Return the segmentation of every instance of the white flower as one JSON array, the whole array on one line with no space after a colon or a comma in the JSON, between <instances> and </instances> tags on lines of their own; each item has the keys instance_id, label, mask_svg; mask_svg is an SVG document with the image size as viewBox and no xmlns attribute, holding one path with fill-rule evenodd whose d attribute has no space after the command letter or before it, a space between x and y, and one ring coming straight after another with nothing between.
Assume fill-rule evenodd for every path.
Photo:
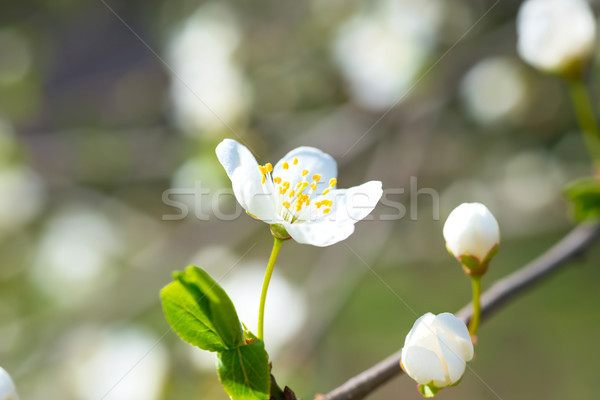
<instances>
[{"instance_id":1,"label":"white flower","mask_svg":"<svg viewBox=\"0 0 600 400\"><path fill-rule=\"evenodd\" d=\"M328 246L345 239L354 232L354 224L368 215L373 209L382 195L382 184L378 181L371 181L349 189L336 189L337 181L337 165L332 157L318 149L310 147L300 147L291 151L273 167L270 163L260 166L247 148L234 140L226 139L216 147L217 156L231 180L234 193L241 206L251 215L269 224L275 224L284 228L290 236L298 242L318 246Z\"/></svg>"},{"instance_id":2,"label":"white flower","mask_svg":"<svg viewBox=\"0 0 600 400\"><path fill-rule=\"evenodd\" d=\"M9 374L0 366L0 400L19 400L19 397L16 392L16 387Z\"/></svg>"},{"instance_id":3,"label":"white flower","mask_svg":"<svg viewBox=\"0 0 600 400\"><path fill-rule=\"evenodd\" d=\"M409 376L422 385L433 385L436 389L456 384L464 374L466 363L473 358L474 350L468 330L464 322L449 313L442 313L437 316L431 313L427 313L418 319L407 336L401 355L401 361L403 368Z\"/></svg>"},{"instance_id":4,"label":"white flower","mask_svg":"<svg viewBox=\"0 0 600 400\"><path fill-rule=\"evenodd\" d=\"M517 18L518 52L523 59L534 67L549 72L565 73L570 68L576 67L589 58L594 51L596 40L596 22L589 4L584 0L528 0L522 4Z\"/></svg>"},{"instance_id":5,"label":"white flower","mask_svg":"<svg viewBox=\"0 0 600 400\"><path fill-rule=\"evenodd\" d=\"M463 203L452 211L447 219L443 228L443 235L446 241L446 245L449 251L459 260L465 256L476 258L480 263L485 261L490 252L498 246L500 239L499 227L497 221L487 207L480 203Z\"/></svg>"}]
</instances>

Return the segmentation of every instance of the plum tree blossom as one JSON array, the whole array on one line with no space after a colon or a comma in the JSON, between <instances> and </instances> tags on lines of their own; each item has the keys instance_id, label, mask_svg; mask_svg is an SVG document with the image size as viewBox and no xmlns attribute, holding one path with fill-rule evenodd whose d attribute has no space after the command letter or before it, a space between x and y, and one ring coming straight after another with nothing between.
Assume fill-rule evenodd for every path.
<instances>
[{"instance_id":1,"label":"plum tree blossom","mask_svg":"<svg viewBox=\"0 0 600 400\"><path fill-rule=\"evenodd\" d=\"M372 181L347 189L337 189L337 164L331 156L313 147L299 147L289 152L274 166L270 163L260 166L249 150L235 140L226 139L217 146L216 153L227 174L231 180L234 193L238 201L248 214L271 225L278 234L284 236L288 235L298 242L318 246L328 246L345 239L353 233L355 223L366 217L374 209L382 194L382 182Z\"/></svg>"},{"instance_id":2,"label":"plum tree blossom","mask_svg":"<svg viewBox=\"0 0 600 400\"><path fill-rule=\"evenodd\" d=\"M463 375L466 367L466 362L473 358L474 350L468 330L464 322L449 313L442 313L437 316L431 313L427 313L418 319L406 337L404 346L402 350L401 361L403 368L409 376L419 383L421 393L431 398L441 388L453 385L459 382Z\"/></svg>"}]
</instances>

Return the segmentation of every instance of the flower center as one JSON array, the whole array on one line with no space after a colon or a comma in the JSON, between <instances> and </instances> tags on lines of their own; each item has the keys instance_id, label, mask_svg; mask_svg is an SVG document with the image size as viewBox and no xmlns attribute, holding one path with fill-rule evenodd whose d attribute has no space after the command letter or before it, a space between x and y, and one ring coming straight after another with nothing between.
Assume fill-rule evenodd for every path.
<instances>
[{"instance_id":1,"label":"flower center","mask_svg":"<svg viewBox=\"0 0 600 400\"><path fill-rule=\"evenodd\" d=\"M273 167L271 163L266 164L258 167L262 176L261 181L265 189L272 189L273 196L277 213L286 221L292 223L299 221L305 221L311 217L305 215L305 210L317 210L317 217L330 213L333 201L326 198L311 202L311 195L317 192L318 185L322 178L320 174L311 174L308 169L300 169L298 157L294 157L291 163L286 161L282 163L283 170L292 172L296 169L300 174L292 174L297 176L301 174L301 178L294 183L286 180L278 176L272 177ZM319 196L326 196L337 183L336 178L331 178L328 187L323 190Z\"/></svg>"}]
</instances>

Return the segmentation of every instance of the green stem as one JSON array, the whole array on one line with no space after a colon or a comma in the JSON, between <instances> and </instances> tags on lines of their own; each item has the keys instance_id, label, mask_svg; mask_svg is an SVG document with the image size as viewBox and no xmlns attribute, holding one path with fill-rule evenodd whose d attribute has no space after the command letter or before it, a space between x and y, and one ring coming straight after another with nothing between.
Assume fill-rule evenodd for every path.
<instances>
[{"instance_id":1,"label":"green stem","mask_svg":"<svg viewBox=\"0 0 600 400\"><path fill-rule=\"evenodd\" d=\"M594 111L594 107L585 84L582 78L576 78L567 80L574 109L578 122L579 126L582 131L586 145L594 163L596 172L600 169L600 129L599 129L596 115Z\"/></svg>"},{"instance_id":2,"label":"green stem","mask_svg":"<svg viewBox=\"0 0 600 400\"><path fill-rule=\"evenodd\" d=\"M271 254L268 263L263 283L260 301L258 323L258 339L263 341L263 337L264 329L263 331L264 321L264 312L268 288L274 268L277 257L281 246L284 240L276 238L274 238L274 242Z\"/></svg>"},{"instance_id":3,"label":"green stem","mask_svg":"<svg viewBox=\"0 0 600 400\"><path fill-rule=\"evenodd\" d=\"M481 276L477 277L473 277L471 278L473 294L473 313L468 327L470 335L472 336L476 335L479 324L481 313L481 306L480 302L481 290Z\"/></svg>"}]
</instances>

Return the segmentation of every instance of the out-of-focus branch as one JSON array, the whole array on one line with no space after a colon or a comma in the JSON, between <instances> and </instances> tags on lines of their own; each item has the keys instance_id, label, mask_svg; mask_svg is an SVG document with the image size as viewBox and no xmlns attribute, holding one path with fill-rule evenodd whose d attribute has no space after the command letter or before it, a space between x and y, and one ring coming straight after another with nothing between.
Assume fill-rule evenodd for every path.
<instances>
[{"instance_id":1,"label":"out-of-focus branch","mask_svg":"<svg viewBox=\"0 0 600 400\"><path fill-rule=\"evenodd\" d=\"M481 300L483 321L507 302L516 298L520 294L553 272L566 265L571 260L586 251L600 234L600 224L578 226L552 247L540 256L515 272L495 282L482 296ZM320 400L357 400L362 399L395 376L399 375L403 372L399 365L401 354L397 352L372 367L350 379L340 386L327 394L316 396ZM468 324L472 311L471 304L467 304L456 315Z\"/></svg>"}]
</instances>

